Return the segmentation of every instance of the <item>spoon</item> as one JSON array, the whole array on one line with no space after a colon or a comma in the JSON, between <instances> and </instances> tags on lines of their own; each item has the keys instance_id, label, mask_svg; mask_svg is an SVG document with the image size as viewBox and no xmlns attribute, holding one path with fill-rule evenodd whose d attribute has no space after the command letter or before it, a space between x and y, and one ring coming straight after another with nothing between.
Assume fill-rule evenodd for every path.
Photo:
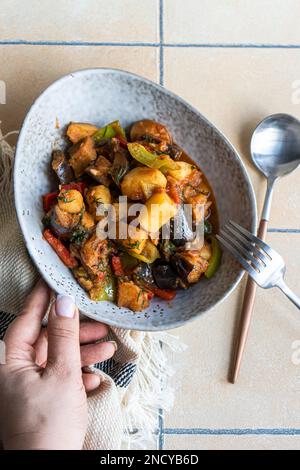
<instances>
[{"instance_id":1,"label":"spoon","mask_svg":"<svg viewBox=\"0 0 300 470\"><path fill-rule=\"evenodd\" d=\"M257 236L263 240L266 238L267 226L270 215L271 206L274 184L279 178L288 174L295 170L300 165L300 121L290 115L282 114L275 114L265 118L257 127L254 132L251 141L251 155L253 163L258 169L267 179L267 189ZM252 279L248 277L243 303L239 328L239 334L232 366L231 373L229 378L230 382L235 383L240 369L242 357L245 346L251 319L257 286Z\"/></svg>"}]
</instances>

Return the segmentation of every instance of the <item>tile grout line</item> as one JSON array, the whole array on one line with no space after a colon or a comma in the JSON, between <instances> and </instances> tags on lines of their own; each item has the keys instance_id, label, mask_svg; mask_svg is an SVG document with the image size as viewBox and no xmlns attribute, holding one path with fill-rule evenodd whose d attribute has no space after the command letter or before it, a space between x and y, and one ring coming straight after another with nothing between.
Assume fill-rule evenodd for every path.
<instances>
[{"instance_id":1,"label":"tile grout line","mask_svg":"<svg viewBox=\"0 0 300 470\"><path fill-rule=\"evenodd\" d=\"M81 41L69 41L35 40L11 39L6 39L0 40L0 46L19 45L48 46L79 46L86 47L84 46L116 47L156 47L162 50L166 48L243 48L282 49L300 49L300 44L273 44L229 43L164 43L161 37L159 42L136 41L128 42L113 42ZM159 24L160 30L160 34L163 34L163 18L161 15L163 12L163 0L159 0L161 6Z\"/></svg>"},{"instance_id":2,"label":"tile grout line","mask_svg":"<svg viewBox=\"0 0 300 470\"><path fill-rule=\"evenodd\" d=\"M286 228L270 228L266 231L269 233L296 233L294 234L300 233L300 229Z\"/></svg>"},{"instance_id":3,"label":"tile grout line","mask_svg":"<svg viewBox=\"0 0 300 470\"><path fill-rule=\"evenodd\" d=\"M112 46L121 47L158 47L160 43L154 42L108 42L86 41L62 41L40 40L28 40L16 39L14 40L0 40L0 45L20 45L57 46L87 46L114 47Z\"/></svg>"},{"instance_id":4,"label":"tile grout line","mask_svg":"<svg viewBox=\"0 0 300 470\"><path fill-rule=\"evenodd\" d=\"M163 44L164 40L164 7L163 0L159 0L159 84L164 87L164 48Z\"/></svg>"},{"instance_id":5,"label":"tile grout line","mask_svg":"<svg viewBox=\"0 0 300 470\"><path fill-rule=\"evenodd\" d=\"M300 44L275 44L253 43L163 43L163 46L169 48L251 48L274 49L300 49Z\"/></svg>"},{"instance_id":6,"label":"tile grout line","mask_svg":"<svg viewBox=\"0 0 300 470\"><path fill-rule=\"evenodd\" d=\"M232 436L233 435L239 436L246 435L277 435L281 436L288 435L300 435L300 429L296 428L255 428L251 429L251 428L214 429L204 428L164 428L163 433L167 435L220 435L218 436L228 435Z\"/></svg>"},{"instance_id":7,"label":"tile grout line","mask_svg":"<svg viewBox=\"0 0 300 470\"><path fill-rule=\"evenodd\" d=\"M165 432L164 427L164 417L163 410L161 409L159 409L159 413L158 417L159 423L158 442L158 450L163 450L164 448L164 436Z\"/></svg>"}]
</instances>

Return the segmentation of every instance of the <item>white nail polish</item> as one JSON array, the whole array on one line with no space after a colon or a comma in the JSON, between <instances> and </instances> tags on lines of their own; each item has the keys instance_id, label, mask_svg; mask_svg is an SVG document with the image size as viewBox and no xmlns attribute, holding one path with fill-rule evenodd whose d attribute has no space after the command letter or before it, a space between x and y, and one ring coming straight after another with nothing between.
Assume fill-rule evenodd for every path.
<instances>
[{"instance_id":1,"label":"white nail polish","mask_svg":"<svg viewBox=\"0 0 300 470\"><path fill-rule=\"evenodd\" d=\"M57 295L55 306L55 310L57 315L62 317L69 318L73 318L75 313L75 300L73 296L69 295Z\"/></svg>"}]
</instances>

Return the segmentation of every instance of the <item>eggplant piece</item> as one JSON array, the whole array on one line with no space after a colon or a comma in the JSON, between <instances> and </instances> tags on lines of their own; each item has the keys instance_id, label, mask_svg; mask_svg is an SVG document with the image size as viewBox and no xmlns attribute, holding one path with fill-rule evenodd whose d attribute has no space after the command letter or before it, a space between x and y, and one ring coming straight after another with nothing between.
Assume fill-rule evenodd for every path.
<instances>
[{"instance_id":1,"label":"eggplant piece","mask_svg":"<svg viewBox=\"0 0 300 470\"><path fill-rule=\"evenodd\" d=\"M161 240L160 240L158 248L162 258L163 258L168 261L169 261L172 256L176 253L176 247L174 244L174 243L167 239L163 239Z\"/></svg>"},{"instance_id":2,"label":"eggplant piece","mask_svg":"<svg viewBox=\"0 0 300 470\"><path fill-rule=\"evenodd\" d=\"M80 177L87 167L92 164L92 163L97 157L97 153L95 147L95 143L92 137L86 137L82 140L72 146L69 150L70 159L69 162L74 171L76 177Z\"/></svg>"},{"instance_id":3,"label":"eggplant piece","mask_svg":"<svg viewBox=\"0 0 300 470\"><path fill-rule=\"evenodd\" d=\"M74 228L77 227L80 221L80 214L70 214L66 212L61 210L58 205L57 205L52 208L49 218L49 225L54 234L59 238L66 239L71 238Z\"/></svg>"},{"instance_id":4,"label":"eggplant piece","mask_svg":"<svg viewBox=\"0 0 300 470\"><path fill-rule=\"evenodd\" d=\"M171 262L173 266L177 271L178 272L180 277L183 281L188 283L188 278L193 269L193 265L188 261L178 255L174 255L171 260Z\"/></svg>"},{"instance_id":5,"label":"eggplant piece","mask_svg":"<svg viewBox=\"0 0 300 470\"><path fill-rule=\"evenodd\" d=\"M133 271L133 278L135 283L151 291L151 287L158 287L164 290L175 290L179 287L187 288L187 285L183 283L178 274L172 267L168 262L158 261L152 266L146 263L140 263Z\"/></svg>"},{"instance_id":6,"label":"eggplant piece","mask_svg":"<svg viewBox=\"0 0 300 470\"><path fill-rule=\"evenodd\" d=\"M158 287L162 289L171 290L176 290L180 282L179 281L178 273L174 270L170 264L166 262L159 262L152 267L152 271L153 277Z\"/></svg>"},{"instance_id":7,"label":"eggplant piece","mask_svg":"<svg viewBox=\"0 0 300 470\"><path fill-rule=\"evenodd\" d=\"M109 174L111 167L111 162L104 157L105 156L100 155L94 162L85 169L85 173L89 174L89 175L99 183L100 183L108 187L110 185L111 181Z\"/></svg>"},{"instance_id":8,"label":"eggplant piece","mask_svg":"<svg viewBox=\"0 0 300 470\"><path fill-rule=\"evenodd\" d=\"M168 145L168 149L166 153L171 156L171 158L177 161L180 160L181 157L183 153L182 149L180 147L173 143L174 144Z\"/></svg>"},{"instance_id":9,"label":"eggplant piece","mask_svg":"<svg viewBox=\"0 0 300 470\"><path fill-rule=\"evenodd\" d=\"M135 282L140 285L144 286L149 285L147 286L155 285L155 282L152 273L151 267L148 263L142 262L138 264L138 265L133 271L133 277Z\"/></svg>"},{"instance_id":10,"label":"eggplant piece","mask_svg":"<svg viewBox=\"0 0 300 470\"><path fill-rule=\"evenodd\" d=\"M181 279L189 284L197 283L199 280L202 274L206 271L209 264L207 260L201 256L201 250L193 250L176 253L172 258L172 264L178 272Z\"/></svg>"},{"instance_id":11,"label":"eggplant piece","mask_svg":"<svg viewBox=\"0 0 300 470\"><path fill-rule=\"evenodd\" d=\"M52 168L55 172L61 184L67 184L71 182L75 179L74 173L72 168L69 164L63 151L59 150L54 150L52 153Z\"/></svg>"},{"instance_id":12,"label":"eggplant piece","mask_svg":"<svg viewBox=\"0 0 300 470\"><path fill-rule=\"evenodd\" d=\"M121 148L120 151L116 152L112 166L110 170L110 174L113 180L118 187L120 186L120 183L123 178L128 171L129 167L129 163L126 155L126 151L123 152Z\"/></svg>"},{"instance_id":13,"label":"eggplant piece","mask_svg":"<svg viewBox=\"0 0 300 470\"><path fill-rule=\"evenodd\" d=\"M176 217L170 220L170 239L175 246L178 247L184 246L188 242L192 241L194 238L194 234L188 222L182 205L178 210ZM176 223L174 222L176 218Z\"/></svg>"}]
</instances>

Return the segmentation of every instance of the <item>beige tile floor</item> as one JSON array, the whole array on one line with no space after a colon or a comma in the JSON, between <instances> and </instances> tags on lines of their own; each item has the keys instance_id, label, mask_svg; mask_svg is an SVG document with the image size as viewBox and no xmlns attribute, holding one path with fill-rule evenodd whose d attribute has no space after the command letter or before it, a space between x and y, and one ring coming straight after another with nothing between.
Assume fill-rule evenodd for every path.
<instances>
[{"instance_id":1,"label":"beige tile floor","mask_svg":"<svg viewBox=\"0 0 300 470\"><path fill-rule=\"evenodd\" d=\"M300 32L295 26L295 19L300 13L300 3L296 0L209 0L164 0L165 14L165 41L170 43L231 44L261 44L299 44Z\"/></svg>"},{"instance_id":2,"label":"beige tile floor","mask_svg":"<svg viewBox=\"0 0 300 470\"><path fill-rule=\"evenodd\" d=\"M16 45L4 46L0 46L0 63L6 65L0 69L1 76L0 80L4 80L6 84L7 98L7 105L0 105L0 119L5 123L4 132L20 126L28 108L36 96L46 87L59 77L71 71L78 69L101 66L106 66L124 69L134 72L156 81L158 80L158 48L146 47L137 47L75 46Z\"/></svg>"},{"instance_id":3,"label":"beige tile floor","mask_svg":"<svg viewBox=\"0 0 300 470\"><path fill-rule=\"evenodd\" d=\"M0 104L0 116L6 132L19 127L29 106L37 95L54 80L69 71L87 67L104 66L130 70L165 85L189 101L222 130L238 149L248 169L255 187L259 208L263 201L264 181L251 166L248 149L251 132L260 119L270 113L284 111L300 117L300 34L298 24L300 5L298 0L150 0L107 0L72 1L2 0L0 11L0 84L6 85L6 104ZM173 332L190 347L181 357L174 358L178 372L174 379L176 394L175 408L163 420L165 431L160 440L165 449L300 448L299 436L291 434L300 431L299 366L296 362L298 352L292 349L300 339L298 311L278 292L259 292L248 343L239 381L234 387L226 382L233 335L242 299L243 282L233 295L213 311L192 323ZM300 235L299 189L300 171L278 183L270 225L276 231L268 235L269 240L284 256L288 265L287 281L299 293Z\"/></svg>"},{"instance_id":4,"label":"beige tile floor","mask_svg":"<svg viewBox=\"0 0 300 470\"><path fill-rule=\"evenodd\" d=\"M111 1L103 0L90 0L86 1L70 0L1 0L0 21L0 39L15 39L55 41L78 41L105 42L130 42L134 41L147 42L154 42L158 40L158 13L159 3L155 0L115 0Z\"/></svg>"},{"instance_id":5,"label":"beige tile floor","mask_svg":"<svg viewBox=\"0 0 300 470\"><path fill-rule=\"evenodd\" d=\"M181 435L167 435L165 442L165 448L169 450L292 450L299 449L300 445L300 438L297 436L264 436L260 437L256 436L217 436Z\"/></svg>"}]
</instances>

